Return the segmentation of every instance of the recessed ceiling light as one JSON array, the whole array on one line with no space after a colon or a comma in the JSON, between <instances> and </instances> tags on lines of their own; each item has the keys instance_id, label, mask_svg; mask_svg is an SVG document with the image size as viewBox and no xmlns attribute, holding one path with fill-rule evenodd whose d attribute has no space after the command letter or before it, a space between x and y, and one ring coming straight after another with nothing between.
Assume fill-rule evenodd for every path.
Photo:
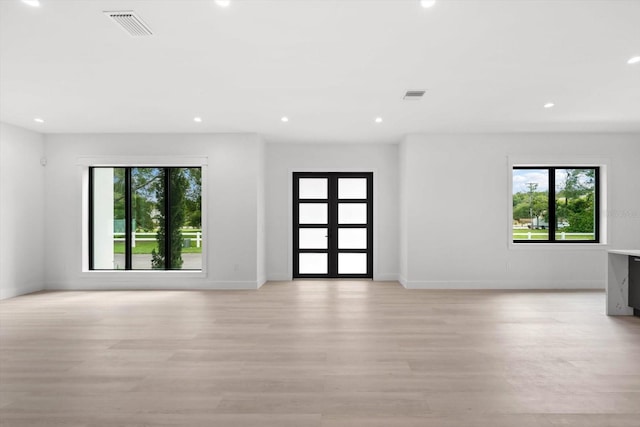
<instances>
[{"instance_id":1,"label":"recessed ceiling light","mask_svg":"<svg viewBox=\"0 0 640 427\"><path fill-rule=\"evenodd\" d=\"M194 117L194 122L200 123L202 122L202 118L200 117Z\"/></svg>"},{"instance_id":2,"label":"recessed ceiling light","mask_svg":"<svg viewBox=\"0 0 640 427\"><path fill-rule=\"evenodd\" d=\"M286 123L287 122L289 121L289 118L285 116L284 115L281 119L281 121Z\"/></svg>"},{"instance_id":3,"label":"recessed ceiling light","mask_svg":"<svg viewBox=\"0 0 640 427\"><path fill-rule=\"evenodd\" d=\"M626 62L629 64L635 64L640 63L640 56L636 56L631 58Z\"/></svg>"},{"instance_id":4,"label":"recessed ceiling light","mask_svg":"<svg viewBox=\"0 0 640 427\"><path fill-rule=\"evenodd\" d=\"M22 0L22 2L30 6L35 7L39 7L40 5L40 4L39 0Z\"/></svg>"},{"instance_id":5,"label":"recessed ceiling light","mask_svg":"<svg viewBox=\"0 0 640 427\"><path fill-rule=\"evenodd\" d=\"M551 102L544 104L544 108L548 108L547 109L551 108L555 106L555 104Z\"/></svg>"},{"instance_id":6,"label":"recessed ceiling light","mask_svg":"<svg viewBox=\"0 0 640 427\"><path fill-rule=\"evenodd\" d=\"M38 123L44 123L44 120L41 118L34 118L34 121Z\"/></svg>"},{"instance_id":7,"label":"recessed ceiling light","mask_svg":"<svg viewBox=\"0 0 640 427\"><path fill-rule=\"evenodd\" d=\"M383 119L381 117L377 117L375 120L376 123L382 123Z\"/></svg>"},{"instance_id":8,"label":"recessed ceiling light","mask_svg":"<svg viewBox=\"0 0 640 427\"><path fill-rule=\"evenodd\" d=\"M215 0L215 2L219 7L223 7L224 8L229 6L230 4L230 0Z\"/></svg>"},{"instance_id":9,"label":"recessed ceiling light","mask_svg":"<svg viewBox=\"0 0 640 427\"><path fill-rule=\"evenodd\" d=\"M420 3L423 8L430 8L434 6L436 2L436 0L421 0Z\"/></svg>"}]
</instances>

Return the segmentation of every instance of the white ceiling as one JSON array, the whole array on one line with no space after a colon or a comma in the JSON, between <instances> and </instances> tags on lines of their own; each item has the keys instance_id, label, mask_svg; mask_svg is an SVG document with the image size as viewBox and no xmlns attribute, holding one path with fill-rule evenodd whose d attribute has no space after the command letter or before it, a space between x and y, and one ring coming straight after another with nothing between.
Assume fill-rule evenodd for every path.
<instances>
[{"instance_id":1,"label":"white ceiling","mask_svg":"<svg viewBox=\"0 0 640 427\"><path fill-rule=\"evenodd\" d=\"M0 120L46 133L71 132L258 132L269 141L306 142L397 142L404 134L418 132L640 132L640 64L628 65L626 60L640 54L640 0L597 0L439 0L432 9L422 9L417 0L287 0L234 0L228 8L220 8L211 0L164 0L158 1L42 0L39 8L28 7L19 0L0 0ZM106 10L135 10L155 33L151 37L133 39L102 13ZM427 89L422 101L402 101L405 90ZM553 109L542 108L547 101L557 104ZM34 123L34 117L43 117L45 124ZM287 124L279 121L284 114L291 119ZM380 125L373 121L378 115L384 119ZM194 116L202 116L202 123L194 123Z\"/></svg>"}]
</instances>

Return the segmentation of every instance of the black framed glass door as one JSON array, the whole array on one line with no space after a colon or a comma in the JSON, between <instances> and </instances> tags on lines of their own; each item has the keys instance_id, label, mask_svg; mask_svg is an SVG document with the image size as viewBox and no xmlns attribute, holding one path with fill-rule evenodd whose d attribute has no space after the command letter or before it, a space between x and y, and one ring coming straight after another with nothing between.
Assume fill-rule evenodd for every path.
<instances>
[{"instance_id":1,"label":"black framed glass door","mask_svg":"<svg viewBox=\"0 0 640 427\"><path fill-rule=\"evenodd\" d=\"M373 172L293 172L293 278L373 278Z\"/></svg>"}]
</instances>

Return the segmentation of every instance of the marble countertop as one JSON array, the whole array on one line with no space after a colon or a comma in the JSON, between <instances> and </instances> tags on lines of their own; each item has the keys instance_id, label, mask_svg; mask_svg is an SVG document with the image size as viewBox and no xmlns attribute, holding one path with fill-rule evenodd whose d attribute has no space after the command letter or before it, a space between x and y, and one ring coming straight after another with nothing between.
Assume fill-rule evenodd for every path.
<instances>
[{"instance_id":1,"label":"marble countertop","mask_svg":"<svg viewBox=\"0 0 640 427\"><path fill-rule=\"evenodd\" d=\"M640 256L640 249L619 249L615 250L608 250L609 253L616 254L625 255L636 256Z\"/></svg>"}]
</instances>

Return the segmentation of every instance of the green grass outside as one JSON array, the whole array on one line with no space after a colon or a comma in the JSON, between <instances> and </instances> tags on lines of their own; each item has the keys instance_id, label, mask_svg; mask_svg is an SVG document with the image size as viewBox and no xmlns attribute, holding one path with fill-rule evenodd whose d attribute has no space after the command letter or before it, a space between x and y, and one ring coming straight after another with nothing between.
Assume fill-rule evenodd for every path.
<instances>
[{"instance_id":1,"label":"green grass outside","mask_svg":"<svg viewBox=\"0 0 640 427\"><path fill-rule=\"evenodd\" d=\"M532 237L530 240L548 240L548 230L513 229L513 234L512 238L515 240L529 240L527 234L528 232L532 232ZM564 240L595 240L594 234L588 235L583 235L573 236L568 231ZM561 240L561 233L556 233L556 240Z\"/></svg>"},{"instance_id":2,"label":"green grass outside","mask_svg":"<svg viewBox=\"0 0 640 427\"><path fill-rule=\"evenodd\" d=\"M140 242L138 241L133 249L133 254L151 254L153 249L156 249L157 253L157 243L154 241L148 241ZM198 248L194 247L196 246L195 240L191 240L191 247L187 248L182 247L182 253L202 253L202 247ZM114 245L114 253L119 254L124 254L124 242L115 242Z\"/></svg>"},{"instance_id":3,"label":"green grass outside","mask_svg":"<svg viewBox=\"0 0 640 427\"><path fill-rule=\"evenodd\" d=\"M157 249L157 241L140 241L136 240L136 245L133 249L133 254L151 254L153 249ZM201 242L201 247L197 248L195 235L189 234L183 236L183 239L190 239L191 246L188 248L182 247L182 253L202 253L202 239ZM119 254L125 254L125 247L124 242L114 242L114 253ZM182 233L190 233L201 232L201 230L193 229L185 229ZM154 236L144 235L138 237L147 238L154 238Z\"/></svg>"}]
</instances>

